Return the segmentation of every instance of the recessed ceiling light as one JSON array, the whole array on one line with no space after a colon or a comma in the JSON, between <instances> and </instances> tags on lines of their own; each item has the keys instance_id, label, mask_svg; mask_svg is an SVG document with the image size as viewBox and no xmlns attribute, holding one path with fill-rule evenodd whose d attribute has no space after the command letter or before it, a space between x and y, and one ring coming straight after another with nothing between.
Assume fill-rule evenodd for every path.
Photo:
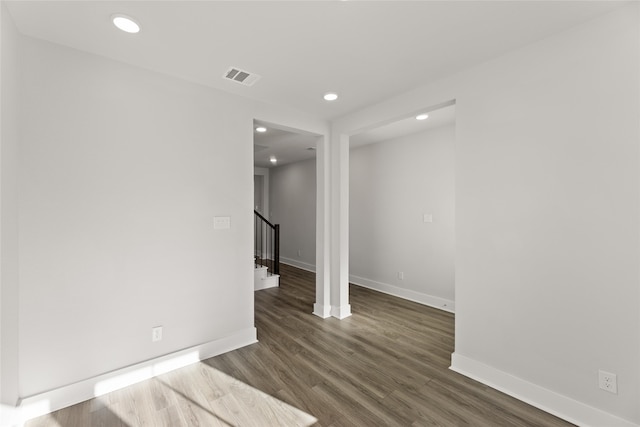
<instances>
[{"instance_id":1,"label":"recessed ceiling light","mask_svg":"<svg viewBox=\"0 0 640 427\"><path fill-rule=\"evenodd\" d=\"M132 18L128 16L120 14L112 15L112 21L115 26L121 30L130 33L137 33L140 31L140 27L138 23Z\"/></svg>"},{"instance_id":2,"label":"recessed ceiling light","mask_svg":"<svg viewBox=\"0 0 640 427\"><path fill-rule=\"evenodd\" d=\"M267 131L267 128L262 126L259 126L258 128L257 126L255 130L258 132L263 133Z\"/></svg>"},{"instance_id":3,"label":"recessed ceiling light","mask_svg":"<svg viewBox=\"0 0 640 427\"><path fill-rule=\"evenodd\" d=\"M417 118L415 119L420 120L424 120L428 118L429 117L428 114L421 114L415 117Z\"/></svg>"},{"instance_id":4,"label":"recessed ceiling light","mask_svg":"<svg viewBox=\"0 0 640 427\"><path fill-rule=\"evenodd\" d=\"M272 164L276 164L277 162L277 160L275 156L270 156L270 161Z\"/></svg>"},{"instance_id":5,"label":"recessed ceiling light","mask_svg":"<svg viewBox=\"0 0 640 427\"><path fill-rule=\"evenodd\" d=\"M337 99L338 97L339 96L335 93L333 93L329 92L331 93L327 93L324 95L324 99L327 101L333 101Z\"/></svg>"}]
</instances>

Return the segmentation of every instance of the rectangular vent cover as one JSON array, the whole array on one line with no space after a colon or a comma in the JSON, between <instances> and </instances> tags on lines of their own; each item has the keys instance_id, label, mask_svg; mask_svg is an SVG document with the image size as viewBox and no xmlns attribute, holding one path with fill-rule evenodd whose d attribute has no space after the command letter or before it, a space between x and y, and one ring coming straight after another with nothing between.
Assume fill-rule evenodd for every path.
<instances>
[{"instance_id":1,"label":"rectangular vent cover","mask_svg":"<svg viewBox=\"0 0 640 427\"><path fill-rule=\"evenodd\" d=\"M251 86L258 81L262 77L257 74L248 72L234 67L232 67L227 70L223 76L223 78L227 79L246 86Z\"/></svg>"}]
</instances>

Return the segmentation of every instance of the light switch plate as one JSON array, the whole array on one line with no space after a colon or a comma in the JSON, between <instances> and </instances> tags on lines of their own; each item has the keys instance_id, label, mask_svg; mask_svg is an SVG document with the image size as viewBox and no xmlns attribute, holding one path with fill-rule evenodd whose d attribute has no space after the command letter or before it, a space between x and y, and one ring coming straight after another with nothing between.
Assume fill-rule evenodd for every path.
<instances>
[{"instance_id":1,"label":"light switch plate","mask_svg":"<svg viewBox=\"0 0 640 427\"><path fill-rule=\"evenodd\" d=\"M214 217L214 229L219 229L217 230L226 229L230 229L230 217Z\"/></svg>"},{"instance_id":2,"label":"light switch plate","mask_svg":"<svg viewBox=\"0 0 640 427\"><path fill-rule=\"evenodd\" d=\"M157 326L152 328L152 342L160 341L162 340L163 328L162 326Z\"/></svg>"}]
</instances>

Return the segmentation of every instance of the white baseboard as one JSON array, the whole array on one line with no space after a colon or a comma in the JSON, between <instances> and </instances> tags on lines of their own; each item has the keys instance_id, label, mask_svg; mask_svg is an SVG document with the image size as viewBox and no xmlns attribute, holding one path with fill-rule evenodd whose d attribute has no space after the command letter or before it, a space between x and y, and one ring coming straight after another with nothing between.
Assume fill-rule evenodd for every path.
<instances>
[{"instance_id":1,"label":"white baseboard","mask_svg":"<svg viewBox=\"0 0 640 427\"><path fill-rule=\"evenodd\" d=\"M314 303L314 309L313 314L319 317L324 319L330 317L331 315L331 307L329 306L321 305L317 303Z\"/></svg>"},{"instance_id":2,"label":"white baseboard","mask_svg":"<svg viewBox=\"0 0 640 427\"><path fill-rule=\"evenodd\" d=\"M150 360L126 367L78 382L21 399L20 405L17 409L21 423L25 421L93 398L186 366L257 342L256 328L253 327L238 331L231 335L199 345Z\"/></svg>"},{"instance_id":3,"label":"white baseboard","mask_svg":"<svg viewBox=\"0 0 640 427\"><path fill-rule=\"evenodd\" d=\"M455 302L450 300L434 296L395 286L375 281L354 275L350 275L349 278L350 283L391 295L429 306L449 312L455 313Z\"/></svg>"},{"instance_id":4,"label":"white baseboard","mask_svg":"<svg viewBox=\"0 0 640 427\"><path fill-rule=\"evenodd\" d=\"M350 303L345 305L341 306L332 306L330 312L331 316L337 318L341 320L352 315Z\"/></svg>"},{"instance_id":5,"label":"white baseboard","mask_svg":"<svg viewBox=\"0 0 640 427\"><path fill-rule=\"evenodd\" d=\"M353 275L349 275L349 282L355 285L367 288L401 298L446 311L451 313L455 313L455 301L426 294L376 281ZM280 261L285 264L311 272L316 272L315 265L280 256ZM329 315L323 316L324 311L318 311L314 309L314 314L324 318L329 317Z\"/></svg>"},{"instance_id":6,"label":"white baseboard","mask_svg":"<svg viewBox=\"0 0 640 427\"><path fill-rule=\"evenodd\" d=\"M316 268L314 264L312 264L281 256L280 258L280 262L301 269L315 273L316 272Z\"/></svg>"},{"instance_id":7,"label":"white baseboard","mask_svg":"<svg viewBox=\"0 0 640 427\"><path fill-rule=\"evenodd\" d=\"M585 404L494 368L457 353L452 353L452 363L450 369L461 374L478 381L522 401L574 424L585 427L640 427L639 425Z\"/></svg>"}]
</instances>

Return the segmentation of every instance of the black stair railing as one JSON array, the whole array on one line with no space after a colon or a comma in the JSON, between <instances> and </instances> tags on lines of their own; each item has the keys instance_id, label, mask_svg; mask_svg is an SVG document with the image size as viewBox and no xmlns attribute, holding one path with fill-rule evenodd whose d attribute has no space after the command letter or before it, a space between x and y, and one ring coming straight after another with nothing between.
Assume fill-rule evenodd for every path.
<instances>
[{"instance_id":1,"label":"black stair railing","mask_svg":"<svg viewBox=\"0 0 640 427\"><path fill-rule=\"evenodd\" d=\"M256 267L260 265L268 268L268 274L279 274L279 236L280 228L279 224L272 224L258 212L254 210L254 254Z\"/></svg>"}]
</instances>

